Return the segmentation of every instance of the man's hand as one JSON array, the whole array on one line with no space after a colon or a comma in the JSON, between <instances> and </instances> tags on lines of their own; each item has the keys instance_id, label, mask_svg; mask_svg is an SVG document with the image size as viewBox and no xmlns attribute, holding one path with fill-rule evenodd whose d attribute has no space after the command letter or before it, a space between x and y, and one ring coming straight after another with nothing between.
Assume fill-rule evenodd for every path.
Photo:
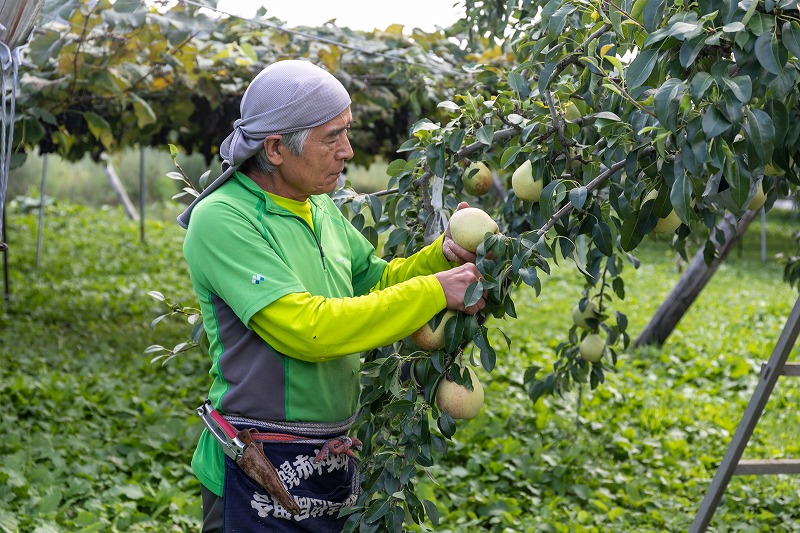
<instances>
[{"instance_id":1,"label":"man's hand","mask_svg":"<svg viewBox=\"0 0 800 533\"><path fill-rule=\"evenodd\" d=\"M448 261L460 264L471 263L475 263L477 255L465 249L458 244L451 238L449 224L445 231L445 235L442 246L442 251L445 257ZM468 203L462 202L457 206L456 211L469 207Z\"/></svg>"},{"instance_id":2,"label":"man's hand","mask_svg":"<svg viewBox=\"0 0 800 533\"><path fill-rule=\"evenodd\" d=\"M446 307L473 315L485 307L485 301L486 291L476 304L469 307L465 307L465 297L468 287L473 283L482 280L481 274L475 265L471 263L467 263L446 271L440 272L434 275L440 283L444 291L446 299Z\"/></svg>"}]
</instances>

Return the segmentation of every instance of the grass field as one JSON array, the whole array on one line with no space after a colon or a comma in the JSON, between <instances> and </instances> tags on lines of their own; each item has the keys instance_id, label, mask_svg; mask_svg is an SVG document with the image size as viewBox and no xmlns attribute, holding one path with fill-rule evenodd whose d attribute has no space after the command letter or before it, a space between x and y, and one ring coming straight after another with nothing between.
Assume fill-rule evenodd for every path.
<instances>
[{"instance_id":1,"label":"grass field","mask_svg":"<svg viewBox=\"0 0 800 533\"><path fill-rule=\"evenodd\" d=\"M418 492L439 505L439 532L686 532L757 382L759 365L768 358L798 293L781 282L781 267L773 257L779 251L792 251L790 234L799 224L791 214L770 213L767 226L767 263L760 262L760 222L755 222L739 249L734 250L662 348L627 352L597 391L583 390L531 404L522 387L524 370L531 364L552 365L555 346L568 335L570 309L580 296L582 280L570 268L557 268L544 281L540 298L523 290L515 298L519 319L490 323L512 338L511 349L500 353L494 373L480 376L486 388L486 404L477 419L460 424L445 460L431 469L435 480L419 479ZM194 301L180 250L183 233L170 214L147 222L145 243L139 241L139 227L116 209L91 209L60 203L47 209L41 263L36 266L37 212L22 213L13 203L8 208L10 297L0 305L0 387L4 400L0 446L0 529L11 532L199 531L199 485L190 472L189 459L201 425L193 413L209 388L205 355L186 352L165 365L151 364L143 349L153 343L170 346L184 340L190 328L179 320L165 320L152 330L149 323L164 309L146 293L154 289L189 304ZM800 530L800 484L794 476L734 477L709 531L788 532ZM647 240L639 255L643 266L628 269L626 299L616 305L629 316L631 335L636 336L680 276L675 257L663 241ZM800 395L800 382L781 379L745 455L750 458L800 456L800 433L796 413Z\"/></svg>"}]
</instances>

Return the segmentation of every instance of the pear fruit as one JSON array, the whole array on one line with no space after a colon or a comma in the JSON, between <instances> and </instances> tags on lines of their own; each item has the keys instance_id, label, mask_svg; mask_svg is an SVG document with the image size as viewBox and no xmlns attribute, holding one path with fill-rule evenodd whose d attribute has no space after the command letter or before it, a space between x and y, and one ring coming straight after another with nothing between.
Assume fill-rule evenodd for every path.
<instances>
[{"instance_id":1,"label":"pear fruit","mask_svg":"<svg viewBox=\"0 0 800 533\"><path fill-rule=\"evenodd\" d=\"M605 340L598 333L589 333L581 342L579 346L580 357L589 362L598 362L602 357L605 345Z\"/></svg>"},{"instance_id":2,"label":"pear fruit","mask_svg":"<svg viewBox=\"0 0 800 533\"><path fill-rule=\"evenodd\" d=\"M462 181L464 186L464 190L469 194L475 196L481 196L487 193L492 188L493 179L491 170L482 162L477 162L472 164L467 168L462 176Z\"/></svg>"},{"instance_id":3,"label":"pear fruit","mask_svg":"<svg viewBox=\"0 0 800 533\"><path fill-rule=\"evenodd\" d=\"M442 377L436 392L436 404L443 412L448 413L453 419L470 419L476 416L480 410L484 402L484 392L483 387L471 367L467 367L471 380L473 390L469 390L467 387L448 380L446 377Z\"/></svg>"},{"instance_id":4,"label":"pear fruit","mask_svg":"<svg viewBox=\"0 0 800 533\"><path fill-rule=\"evenodd\" d=\"M680 219L673 209L668 216L664 218L660 218L657 223L654 229L655 233L672 233L679 227L681 223Z\"/></svg>"},{"instance_id":5,"label":"pear fruit","mask_svg":"<svg viewBox=\"0 0 800 533\"><path fill-rule=\"evenodd\" d=\"M757 210L761 208L764 204L766 200L766 195L763 188L763 182L759 181L757 190L755 194L747 208L749 210Z\"/></svg>"},{"instance_id":6,"label":"pear fruit","mask_svg":"<svg viewBox=\"0 0 800 533\"><path fill-rule=\"evenodd\" d=\"M458 244L470 252L476 252L478 247L484 240L484 236L488 233L496 234L500 231L497 223L485 212L479 208L467 207L454 212L449 221L449 229L451 238Z\"/></svg>"},{"instance_id":7,"label":"pear fruit","mask_svg":"<svg viewBox=\"0 0 800 533\"><path fill-rule=\"evenodd\" d=\"M527 160L516 169L512 175L511 182L512 189L517 197L525 201L538 202L540 199L544 184L542 179L537 180L533 175L531 160Z\"/></svg>"},{"instance_id":8,"label":"pear fruit","mask_svg":"<svg viewBox=\"0 0 800 533\"><path fill-rule=\"evenodd\" d=\"M588 324L587 319L597 319L598 315L597 308L593 302L589 301L582 312L578 304L575 305L572 310L572 318L574 324L584 329L591 329L591 326Z\"/></svg>"},{"instance_id":9,"label":"pear fruit","mask_svg":"<svg viewBox=\"0 0 800 533\"><path fill-rule=\"evenodd\" d=\"M681 221L674 209L670 211L667 217L659 218L653 231L660 234L673 232L681 225ZM658 195L658 191L654 189L645 196L644 201L655 200Z\"/></svg>"},{"instance_id":10,"label":"pear fruit","mask_svg":"<svg viewBox=\"0 0 800 533\"><path fill-rule=\"evenodd\" d=\"M411 335L411 340L420 348L427 351L432 351L443 348L446 342L445 335L445 324L452 318L456 316L456 311L452 310L447 310L435 330L431 326L428 321Z\"/></svg>"}]
</instances>

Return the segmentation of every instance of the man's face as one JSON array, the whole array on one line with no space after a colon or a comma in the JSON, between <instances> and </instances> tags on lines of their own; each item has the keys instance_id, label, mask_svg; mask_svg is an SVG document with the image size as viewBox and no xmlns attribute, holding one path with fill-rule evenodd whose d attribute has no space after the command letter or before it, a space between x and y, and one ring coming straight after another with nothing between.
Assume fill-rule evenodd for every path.
<instances>
[{"instance_id":1,"label":"man's face","mask_svg":"<svg viewBox=\"0 0 800 533\"><path fill-rule=\"evenodd\" d=\"M311 195L331 193L336 187L339 176L343 170L345 162L353 157L353 151L348 138L348 133L352 120L352 114L349 106L343 113L326 123L312 129L306 141L301 155L294 154L284 146L279 147L284 160L278 168L279 177L274 184L279 189L274 192L282 196L303 201Z\"/></svg>"}]
</instances>

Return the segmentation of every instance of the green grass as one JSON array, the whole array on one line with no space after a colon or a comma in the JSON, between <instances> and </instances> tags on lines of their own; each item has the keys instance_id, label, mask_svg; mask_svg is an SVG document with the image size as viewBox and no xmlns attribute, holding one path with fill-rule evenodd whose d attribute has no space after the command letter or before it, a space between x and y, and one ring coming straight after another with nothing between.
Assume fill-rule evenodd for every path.
<instances>
[{"instance_id":1,"label":"green grass","mask_svg":"<svg viewBox=\"0 0 800 533\"><path fill-rule=\"evenodd\" d=\"M418 494L438 502L440 522L436 532L582 532L686 532L757 382L759 365L767 360L798 294L780 281L782 267L773 259L776 252L791 250L790 233L798 222L792 217L771 212L767 228L768 262L760 263L760 223L755 221L741 248L734 250L662 348L626 352L598 390L577 391L531 404L522 387L524 370L531 364L552 365L555 346L568 335L571 308L580 296L582 281L570 268L557 268L544 280L541 297L522 289L515 298L519 319L490 323L512 338L511 349L499 351L496 370L480 376L486 388L486 405L475 420L460 423L446 459L431 470L437 482L418 480ZM0 529L11 532L199 531L199 486L188 465L201 426L193 410L205 397L209 383L206 358L196 351L181 355L166 365L152 364L142 351L150 344L174 345L186 338L190 327L177 319L162 321L153 332L149 323L165 309L145 293L155 289L188 304L194 302L180 250L183 232L173 221L177 205L160 220L147 220L145 243L139 241L139 224L128 220L119 209L92 209L58 204L47 209L41 265L36 266L37 212L23 213L12 203L8 210L11 297L0 305L0 390L5 401L0 456ZM711 524L713 531L800 531L800 482L791 476L734 477ZM632 337L642 329L680 276L674 255L662 241L647 240L639 255L642 268L626 267L627 298L614 306L629 316ZM781 379L745 455L751 458L800 456L800 437L794 412L800 400L800 381ZM499 331L494 331L495 347L503 346Z\"/></svg>"}]
</instances>

